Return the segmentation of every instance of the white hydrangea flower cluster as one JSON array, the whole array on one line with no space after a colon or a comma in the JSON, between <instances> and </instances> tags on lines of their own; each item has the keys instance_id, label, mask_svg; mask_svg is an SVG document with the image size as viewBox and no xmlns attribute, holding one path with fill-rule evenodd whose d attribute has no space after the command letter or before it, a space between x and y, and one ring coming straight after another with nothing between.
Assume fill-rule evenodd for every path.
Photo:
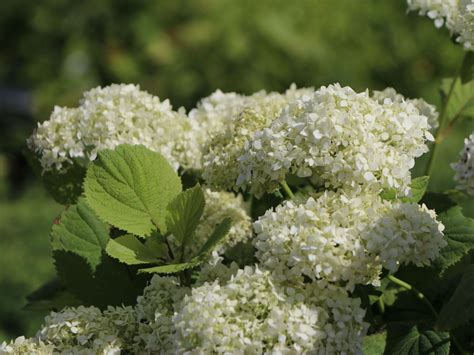
<instances>
[{"instance_id":1,"label":"white hydrangea flower cluster","mask_svg":"<svg viewBox=\"0 0 474 355\"><path fill-rule=\"evenodd\" d=\"M441 28L444 24L450 32L456 34L456 41L462 44L466 50L470 51L474 50L474 0L407 0L409 11L418 11L419 14L423 16L427 16L433 20L437 28Z\"/></svg>"},{"instance_id":2,"label":"white hydrangea flower cluster","mask_svg":"<svg viewBox=\"0 0 474 355\"><path fill-rule=\"evenodd\" d=\"M261 91L249 96L238 95L234 93L225 94L219 91L204 99L197 108L191 111L189 115L191 119L197 121L200 125L203 160L203 177L209 185L222 189L230 189L235 187L235 182L239 174L237 158L241 155L246 144L252 137L254 132L267 126L276 118L288 103L312 92L312 89L297 89L294 85L283 94L273 92L269 93Z\"/></svg>"},{"instance_id":3,"label":"white hydrangea flower cluster","mask_svg":"<svg viewBox=\"0 0 474 355\"><path fill-rule=\"evenodd\" d=\"M377 100L381 104L388 104L393 103L400 104L406 101L411 103L419 110L420 114L427 117L430 128L430 132L433 133L438 128L439 124L439 114L435 106L428 103L424 100L420 98L412 99L407 99L402 95L396 92L394 88L389 87L381 91L373 91L372 97Z\"/></svg>"},{"instance_id":4,"label":"white hydrangea flower cluster","mask_svg":"<svg viewBox=\"0 0 474 355\"><path fill-rule=\"evenodd\" d=\"M303 353L307 352L324 353L359 353L362 338L366 332L367 326L363 320L365 313L360 307L360 301L349 297L344 289L320 283L284 287L273 283L269 272L263 272L256 267L247 267L238 271L227 284L221 285L217 282L207 283L193 289L190 295L185 297L182 308L173 318L176 327L177 353L235 353L236 349L240 353Z\"/></svg>"},{"instance_id":5,"label":"white hydrangea flower cluster","mask_svg":"<svg viewBox=\"0 0 474 355\"><path fill-rule=\"evenodd\" d=\"M109 323L108 318L104 316L98 308L81 306L77 308L67 308L60 312L53 312L45 318L45 323L38 333L36 338L45 343L54 345L55 349L64 352L77 352L82 349L87 349L96 353L105 354L119 353L122 344L120 338L113 328ZM110 314L113 313L111 309Z\"/></svg>"},{"instance_id":6,"label":"white hydrangea flower cluster","mask_svg":"<svg viewBox=\"0 0 474 355\"><path fill-rule=\"evenodd\" d=\"M20 337L8 344L4 342L0 347L0 354L70 354L85 355L90 353L108 355L118 355L123 350L132 350L124 339L135 334L137 330L134 309L130 307L116 308L110 307L102 313L98 308L81 306L76 308L66 308L60 312L53 312L45 318L45 323L34 338L28 339Z\"/></svg>"},{"instance_id":7,"label":"white hydrangea flower cluster","mask_svg":"<svg viewBox=\"0 0 474 355\"><path fill-rule=\"evenodd\" d=\"M368 326L364 321L365 311L361 308L360 299L350 297L347 291L343 288L320 281L309 284L294 282L282 284L273 282L271 274L255 266L236 270L226 279L204 282L191 289L180 286L177 278L154 276L139 298L135 307L110 307L102 312L94 307L65 308L62 312L54 312L46 318L44 325L35 338L27 339L20 337L10 343L0 344L0 354L92 354L117 355L121 353L141 354L216 353L300 353L317 351L321 353L358 353Z\"/></svg>"},{"instance_id":8,"label":"white hydrangea flower cluster","mask_svg":"<svg viewBox=\"0 0 474 355\"><path fill-rule=\"evenodd\" d=\"M380 283L380 274L383 267L394 273L400 264L413 263L420 266L427 265L438 256L440 248L446 245L443 235L444 226L436 220L435 212L414 203L405 203L386 201L376 194L357 194L340 192L325 192L317 198L310 197L303 203L288 201L278 206L274 211L270 210L253 224L256 234L254 244L257 249L256 255L262 267L271 271L276 280L282 281L300 278L304 275L313 280L325 280L332 283L345 283L350 290L356 284L371 284L377 287Z\"/></svg>"},{"instance_id":9,"label":"white hydrangea flower cluster","mask_svg":"<svg viewBox=\"0 0 474 355\"><path fill-rule=\"evenodd\" d=\"M114 84L103 88L99 87L84 93L83 97L78 108L55 107L49 120L39 124L35 132L28 140L28 147L38 155L42 166L45 171L55 169L60 171L75 161L85 163L95 159L99 151L105 149L112 149L121 144L141 144L152 150L160 153L168 159L175 169L179 167L198 169L200 161L200 149L194 137L196 129L195 123L188 119L182 110L174 111L168 100L162 101L157 97L139 89L136 85Z\"/></svg>"},{"instance_id":10,"label":"white hydrangea flower cluster","mask_svg":"<svg viewBox=\"0 0 474 355\"><path fill-rule=\"evenodd\" d=\"M236 184L242 188L249 188L250 192L258 196L266 192L274 191L289 173L302 177L309 177L316 183L330 189L346 188L355 190L368 189L379 192L383 189L394 188L402 194L409 194L409 185L411 181L410 169L414 166L415 159L428 151L426 140L433 140L427 117L419 111L415 104L409 100L401 101L384 100L380 103L377 99L371 97L368 92L356 93L353 89L336 84L318 89L311 98L306 96L289 104L277 119L267 128L255 133L252 140L246 144L245 153L239 157L240 174Z\"/></svg>"},{"instance_id":11,"label":"white hydrangea flower cluster","mask_svg":"<svg viewBox=\"0 0 474 355\"><path fill-rule=\"evenodd\" d=\"M464 140L464 147L460 154L461 157L459 161L451 165L455 172L455 177L454 177L458 184L458 189L466 191L467 194L474 196L474 132L469 137Z\"/></svg>"},{"instance_id":12,"label":"white hydrangea flower cluster","mask_svg":"<svg viewBox=\"0 0 474 355\"><path fill-rule=\"evenodd\" d=\"M139 296L137 300L136 315L139 322L139 328L134 340L137 347L140 351L136 351L136 353L147 353L151 354L158 353L168 353L169 349L174 348L174 326L172 318L177 309L179 309L183 299L188 292L189 294L189 289L181 286L179 280L174 277L163 277L155 275L151 280L150 284L145 288L143 296Z\"/></svg>"},{"instance_id":13,"label":"white hydrangea flower cluster","mask_svg":"<svg viewBox=\"0 0 474 355\"><path fill-rule=\"evenodd\" d=\"M54 350L54 346L45 344L34 339L30 339L20 336L14 340L9 343L3 342L0 346L0 355L17 354L24 354L47 355L52 354Z\"/></svg>"},{"instance_id":14,"label":"white hydrangea flower cluster","mask_svg":"<svg viewBox=\"0 0 474 355\"><path fill-rule=\"evenodd\" d=\"M0 344L0 354L65 354L84 355L91 354L116 355L121 353L144 354L152 354L161 353L170 354L175 347L174 336L175 330L173 325L172 318L185 295L190 290L180 286L178 280L173 277L166 277L154 276L144 291L143 296L138 297L136 307L108 307L104 312L95 307L88 307L66 308L59 312L53 312L45 318L45 323L34 338L28 339L21 337L9 343Z\"/></svg>"}]
</instances>

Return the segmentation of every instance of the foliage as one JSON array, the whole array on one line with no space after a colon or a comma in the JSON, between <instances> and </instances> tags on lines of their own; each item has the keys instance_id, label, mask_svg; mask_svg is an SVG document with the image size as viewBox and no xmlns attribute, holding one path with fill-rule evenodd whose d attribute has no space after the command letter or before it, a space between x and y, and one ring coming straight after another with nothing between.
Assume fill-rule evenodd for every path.
<instances>
[{"instance_id":1,"label":"foliage","mask_svg":"<svg viewBox=\"0 0 474 355\"><path fill-rule=\"evenodd\" d=\"M336 337L335 342L353 341L355 352L362 344L356 337L366 335L363 346L365 353L408 354L441 354L473 352L474 223L467 208L473 200L463 192L447 190L434 192L433 181L437 152L452 130L472 123L474 96L472 74L473 67L472 54L468 53L457 76L443 81L440 90L440 124L425 173L411 180L409 195L402 189L377 190L373 175L363 173L364 183L373 184L376 194L366 199L374 203L370 208L360 207L362 193L356 189L342 193L303 172L281 184L292 201L286 201L284 213L278 214L283 195L278 191L257 201L244 190L245 197L251 204L257 239L269 241L261 215L280 224L277 236L303 234L307 223L330 236L322 254L341 260L341 279L332 278L333 264L318 264L311 270L300 268L302 257L308 256L308 266L320 262L311 244L304 241L289 253L280 245L274 247L275 255L290 254L286 266L276 265L275 257L262 264L261 251L268 246L257 242L238 244L230 250L220 250L222 243L233 227L231 218L224 218L211 228L202 244L198 244L195 231L205 222L206 197L201 187L201 172L176 171L163 156L140 145L121 145L100 151L96 160L85 166L71 166L66 175L54 174L42 176L46 186L59 202L69 205L52 227L50 240L57 277L45 284L30 296L28 308L58 310L64 307L82 305L99 307L100 317L129 305L144 313L140 300L154 283L177 283L184 294L169 302L166 288L160 288L151 305L154 319L158 308L164 328L182 332L182 344L197 344L209 334L210 321L198 324L199 317L191 302L207 308L203 315L221 319L241 320L233 313L237 307L266 325L280 335L296 329L286 325L295 321L305 338L317 337L318 331L307 335L304 315L317 309L317 326L328 329L339 320L345 330L360 329L357 336ZM170 23L156 25L144 20L146 31L133 26L131 32L143 43L142 35L156 39L171 51L190 51L198 55L181 60L192 67L202 48L215 48L205 39L213 34L208 25L215 15L205 15L196 26L188 11L222 10L222 4L212 2L198 10L192 1L174 35L169 32ZM317 46L308 50L305 36L299 38L290 26L299 23L291 5L286 5L291 11L261 16L260 5L248 5L257 9L248 16L266 20L256 22L256 35L267 39L262 46L290 53L305 63L318 54ZM112 30L110 67L91 81L123 75L130 78L142 77L143 68L132 63L139 63L151 68L155 59L172 68L183 63L170 63L157 48L134 54L126 53ZM184 90L176 97L184 102L207 86L177 75L175 81L148 85L170 85L165 90ZM238 21L227 24L225 18L216 25L223 27L225 37L235 33L237 45L232 50L246 54L248 37L232 30ZM148 5L104 5L97 9L112 16L118 8L138 18ZM216 74L223 89L237 74L244 79L234 87L248 89L257 85L237 70L229 75ZM317 198L340 196L341 206L313 211ZM373 264L366 250L345 248L345 234L365 240L358 244L375 255ZM280 87L290 75L277 57L272 64L282 68L269 88ZM345 276L365 266L373 278L355 282ZM297 71L293 76L298 83L307 83L311 75L298 75ZM135 326L134 321L119 320L111 327ZM380 172L393 187L391 178L401 172ZM330 337L323 337L310 345L328 344ZM357 218L364 218L358 209L365 209L367 220L357 225ZM427 237L443 236L446 246L438 250L442 242ZM302 27L305 32L320 24L309 23ZM265 272L248 266L258 261ZM210 51L209 61L224 55ZM103 27L114 26L106 15ZM301 208L301 201L307 197L308 209ZM259 67L261 56L257 53L254 66ZM170 11L177 11L178 5L167 4ZM333 179L349 178L347 172ZM329 7L323 0L317 9ZM141 332L147 327L140 317ZM39 7L27 10L42 14ZM286 17L278 31L280 16ZM259 139L244 146L259 145ZM89 44L81 44L82 55ZM301 3L298 9L303 10L309 5ZM365 3L361 11L370 11ZM309 299L313 308L305 308ZM365 68L360 75L370 75ZM52 14L43 9L46 18ZM197 44L192 41L197 32ZM345 307L341 317L339 307ZM285 321L278 323L283 314Z\"/></svg>"}]
</instances>

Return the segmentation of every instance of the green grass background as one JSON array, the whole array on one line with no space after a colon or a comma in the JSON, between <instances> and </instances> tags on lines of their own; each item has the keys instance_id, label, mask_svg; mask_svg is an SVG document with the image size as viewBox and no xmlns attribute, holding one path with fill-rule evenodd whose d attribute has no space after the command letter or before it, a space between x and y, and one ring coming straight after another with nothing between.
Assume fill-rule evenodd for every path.
<instances>
[{"instance_id":1,"label":"green grass background","mask_svg":"<svg viewBox=\"0 0 474 355\"><path fill-rule=\"evenodd\" d=\"M422 97L434 104L439 104L438 88L441 78L450 76L457 70L463 55L461 48L450 40L446 29L436 30L431 20L407 13L405 0L303 0L290 2L282 0L188 0L163 1L87 0L72 3L59 0L7 0L0 3L0 86L19 87L33 92L33 120L42 121L48 117L54 105L76 105L83 91L95 86L119 82L132 82L163 98L169 98L175 107L183 105L189 110L199 98L206 96L216 89L249 93L262 89L283 90L294 82L299 86L319 86L337 82L359 90L378 89L391 86L409 97ZM27 129L17 126L14 118L1 121L0 138L0 341L22 334L33 335L44 314L21 311L27 295L51 277L54 273L48 242L52 222L62 209L47 196L37 179L30 177L25 189L13 194L6 182L6 155L19 150L35 125L31 121ZM430 188L436 192L454 187L453 172L449 164L456 161L465 137L474 130L474 121L460 123L443 145ZM422 175L426 158L422 158L413 171L415 175ZM474 216L474 207L465 202L464 209Z\"/></svg>"}]
</instances>

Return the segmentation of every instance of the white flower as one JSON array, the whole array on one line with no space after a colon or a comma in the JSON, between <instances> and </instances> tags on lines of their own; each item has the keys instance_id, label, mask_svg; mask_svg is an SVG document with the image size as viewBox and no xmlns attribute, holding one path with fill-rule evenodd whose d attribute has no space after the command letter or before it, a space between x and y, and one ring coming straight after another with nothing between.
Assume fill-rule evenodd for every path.
<instances>
[{"instance_id":1,"label":"white flower","mask_svg":"<svg viewBox=\"0 0 474 355\"><path fill-rule=\"evenodd\" d=\"M474 196L474 132L469 137L464 140L464 147L460 154L461 158L458 162L451 165L456 172L454 177L458 184L458 189L466 191L468 195Z\"/></svg>"},{"instance_id":2,"label":"white flower","mask_svg":"<svg viewBox=\"0 0 474 355\"><path fill-rule=\"evenodd\" d=\"M121 144L141 144L152 150L160 153L168 159L175 169L179 167L200 169L199 147L194 136L196 131L195 124L188 119L182 110L178 112L174 111L168 100L162 101L157 97L140 90L138 86L132 85L114 84L103 88L98 87L85 93L79 107L75 108L55 107L49 120L39 124L35 132L28 140L28 147L38 154L42 166L45 171L53 169L61 170L65 169L74 162L85 163L95 159L98 152L104 149L112 149Z\"/></svg>"},{"instance_id":3,"label":"white flower","mask_svg":"<svg viewBox=\"0 0 474 355\"><path fill-rule=\"evenodd\" d=\"M351 192L326 192L316 199L311 197L304 203L285 202L274 210L270 210L253 224L256 234L254 244L257 249L256 255L262 267L271 272L278 281L293 280L306 276L313 280L324 280L335 283L344 282L350 290L357 283L379 285L382 266L394 273L402 263L413 263L417 265L429 265L431 261L437 257L440 248L447 244L442 235L443 225L435 220L436 214L425 207L414 204L384 201L376 194L355 194Z\"/></svg>"},{"instance_id":4,"label":"white flower","mask_svg":"<svg viewBox=\"0 0 474 355\"><path fill-rule=\"evenodd\" d=\"M236 184L242 188L247 188L257 196L274 191L289 173L302 177L308 177L316 184L330 189L346 188L355 190L368 189L378 192L385 188L394 188L402 194L408 194L411 180L410 170L414 165L414 160L428 150L425 141L434 139L429 130L428 118L420 112L411 101L394 102L386 99L381 103L371 97L368 92L357 93L350 88L336 84L320 88L310 97L306 96L289 104L269 127L255 133L250 141L246 143L244 154L239 157L240 174Z\"/></svg>"},{"instance_id":5,"label":"white flower","mask_svg":"<svg viewBox=\"0 0 474 355\"><path fill-rule=\"evenodd\" d=\"M413 104L419 111L421 115L427 117L430 128L430 132L433 133L438 128L439 124L438 117L439 119L439 114L435 106L428 103L424 100L420 98L412 99L407 99L402 95L398 93L392 88L387 88L381 91L373 91L372 97L378 101L382 104L386 103L388 104L391 102L397 104L405 102L409 102Z\"/></svg>"},{"instance_id":6,"label":"white flower","mask_svg":"<svg viewBox=\"0 0 474 355\"><path fill-rule=\"evenodd\" d=\"M451 33L454 33L456 37L456 41L462 44L466 50L474 50L474 0L407 0L409 10L416 11L423 16L427 16L435 21L435 27L439 28L445 25Z\"/></svg>"},{"instance_id":7,"label":"white flower","mask_svg":"<svg viewBox=\"0 0 474 355\"><path fill-rule=\"evenodd\" d=\"M149 284L145 289L143 295L137 298L136 313L137 319L140 323L138 332L134 340L141 352L152 353L166 353L173 346L175 329L172 318L176 310L180 308L180 305L185 295L189 292L188 288L180 286L178 279L174 277L165 277L154 275Z\"/></svg>"},{"instance_id":8,"label":"white flower","mask_svg":"<svg viewBox=\"0 0 474 355\"><path fill-rule=\"evenodd\" d=\"M419 205L415 203L393 203L388 210L375 220L369 227L367 232L362 235L368 252L379 257L384 267L393 273L397 271L398 267L402 264L406 264L411 263L421 267L430 265L432 261L438 257L440 250L448 244L443 237L444 225L436 220L436 214L434 210L430 210L424 205Z\"/></svg>"},{"instance_id":9,"label":"white flower","mask_svg":"<svg viewBox=\"0 0 474 355\"><path fill-rule=\"evenodd\" d=\"M44 355L48 355L53 354L54 348L52 345L47 345L34 339L30 339L20 336L14 340L9 343L3 342L0 346L0 355L15 354L27 354Z\"/></svg>"},{"instance_id":10,"label":"white flower","mask_svg":"<svg viewBox=\"0 0 474 355\"><path fill-rule=\"evenodd\" d=\"M196 280L194 286L200 286L207 282L213 282L217 280L220 284L227 282L230 278L236 274L239 269L239 265L233 261L230 265L226 265L223 263L224 259L223 257L219 255L217 251L213 251L211 255L208 260L204 263L200 265L200 269L196 276Z\"/></svg>"},{"instance_id":11,"label":"white flower","mask_svg":"<svg viewBox=\"0 0 474 355\"><path fill-rule=\"evenodd\" d=\"M225 94L219 91L201 101L197 108L191 111L189 115L190 119L199 123L201 135L200 141L203 153L203 177L209 185L222 189L230 189L235 187L235 182L238 176L238 163L237 159L241 154L245 145L251 138L254 132L263 128L272 122L286 105L297 98L309 94L313 89L297 89L293 85L285 94L258 92L250 96L244 96L233 93Z\"/></svg>"},{"instance_id":12,"label":"white flower","mask_svg":"<svg viewBox=\"0 0 474 355\"><path fill-rule=\"evenodd\" d=\"M36 336L39 341L46 344L54 346L54 350L59 352L80 353L87 353L93 352L99 354L119 354L122 347L122 343L114 324L110 324L108 319L102 313L98 308L80 306L76 308L66 308L59 312L53 312L45 318L45 323L39 331ZM109 313L113 313L111 309Z\"/></svg>"},{"instance_id":13,"label":"white flower","mask_svg":"<svg viewBox=\"0 0 474 355\"><path fill-rule=\"evenodd\" d=\"M274 284L269 273L260 271L258 267L242 269L223 286L217 282L207 283L193 289L191 294L185 297L182 308L173 318L177 331L177 352L186 352L195 354L206 353L302 353L306 352L327 353L356 353L361 346L361 341L367 329L367 325L363 321L365 312L361 309L359 300L349 298L345 290L322 283L311 285L298 284L290 286L282 286Z\"/></svg>"}]
</instances>

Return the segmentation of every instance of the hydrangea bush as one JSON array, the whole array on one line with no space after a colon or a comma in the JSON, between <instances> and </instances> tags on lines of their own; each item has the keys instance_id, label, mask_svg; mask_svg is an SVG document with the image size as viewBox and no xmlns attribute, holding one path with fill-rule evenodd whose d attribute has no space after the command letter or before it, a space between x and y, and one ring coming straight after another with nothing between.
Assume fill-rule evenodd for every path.
<instances>
[{"instance_id":1,"label":"hydrangea bush","mask_svg":"<svg viewBox=\"0 0 474 355\"><path fill-rule=\"evenodd\" d=\"M0 346L0 354L300 354L378 354L465 354L474 352L474 220L464 216L456 201L474 195L473 133L466 140L459 162L452 163L459 191L430 192L429 183L439 145L459 120L473 117L474 93L472 43L472 2L454 1L408 1L409 8L432 17L439 28L444 22L468 51L459 74L441 83L442 101L439 109L421 99L408 99L392 89L359 92L337 83L319 88L290 88L283 93L261 91L248 96L218 91L203 99L188 113L132 85L117 84L89 90L75 108L55 107L50 119L40 124L27 143L48 188L67 208L53 225L50 240L57 277L28 298L31 305L52 310L34 338L19 337ZM417 158L429 153L425 176L414 177L411 172Z\"/></svg>"}]
</instances>

